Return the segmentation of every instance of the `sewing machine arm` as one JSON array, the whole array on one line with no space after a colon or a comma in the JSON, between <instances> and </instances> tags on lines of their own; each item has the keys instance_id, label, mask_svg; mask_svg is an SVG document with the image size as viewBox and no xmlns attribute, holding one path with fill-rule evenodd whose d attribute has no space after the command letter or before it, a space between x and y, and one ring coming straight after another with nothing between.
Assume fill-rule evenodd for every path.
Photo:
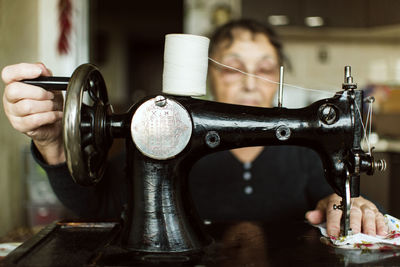
<instances>
[{"instance_id":1,"label":"sewing machine arm","mask_svg":"<svg viewBox=\"0 0 400 267\"><path fill-rule=\"evenodd\" d=\"M359 176L361 172L373 173L374 167L374 161L372 156L362 151L360 144L363 133L360 116L362 112L362 91L341 91L331 98L318 101L307 107L298 109L276 108L265 108L242 106L190 99L181 99L180 103L189 110L193 121L193 134L190 145L191 154L198 157L217 151L249 146L294 145L309 147L318 153L323 163L326 179L339 196L345 196L345 182L347 177L351 175L351 197L359 197Z\"/></svg>"}]
</instances>

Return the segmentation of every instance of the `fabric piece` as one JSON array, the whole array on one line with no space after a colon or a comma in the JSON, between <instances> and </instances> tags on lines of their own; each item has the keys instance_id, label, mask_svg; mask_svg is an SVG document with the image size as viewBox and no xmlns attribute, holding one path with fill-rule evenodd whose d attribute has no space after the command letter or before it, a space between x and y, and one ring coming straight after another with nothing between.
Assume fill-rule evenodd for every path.
<instances>
[{"instance_id":1,"label":"fabric piece","mask_svg":"<svg viewBox=\"0 0 400 267\"><path fill-rule=\"evenodd\" d=\"M15 249L23 243L17 242L13 242L11 243L0 243L0 259L3 259L1 258L5 257Z\"/></svg>"},{"instance_id":2,"label":"fabric piece","mask_svg":"<svg viewBox=\"0 0 400 267\"><path fill-rule=\"evenodd\" d=\"M382 251L387 250L394 250L392 249L400 250L400 220L390 215L386 214L384 217L389 230L389 234L385 236L374 236L368 235L361 233L344 236L338 238L334 237L329 237L327 234L326 223L316 225L320 230L322 235L334 246L336 247L348 249L374 250L377 249Z\"/></svg>"}]
</instances>

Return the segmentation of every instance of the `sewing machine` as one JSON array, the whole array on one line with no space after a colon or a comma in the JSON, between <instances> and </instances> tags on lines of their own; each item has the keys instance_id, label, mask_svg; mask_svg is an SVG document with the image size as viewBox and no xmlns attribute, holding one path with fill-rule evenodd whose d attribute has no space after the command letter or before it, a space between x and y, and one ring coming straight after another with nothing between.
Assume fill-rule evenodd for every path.
<instances>
[{"instance_id":1,"label":"sewing machine","mask_svg":"<svg viewBox=\"0 0 400 267\"><path fill-rule=\"evenodd\" d=\"M106 87L100 71L92 64L84 64L77 68L70 78L54 77L25 81L51 90L67 90L63 122L66 159L71 174L76 183L86 186L95 185L102 177L108 150L115 138L125 138L127 151L127 176L131 183L131 198L119 232L117 246L146 258L184 255L189 258L199 254L212 242L203 229L203 224L195 210L188 192L188 174L193 164L203 156L216 151L248 146L291 145L305 146L315 150L319 155L324 167L326 180L343 200L334 207L342 210L342 236L349 233L350 198L360 196L360 173L372 175L374 170L385 170L385 161L375 161L372 155L362 150L361 143L364 133L362 122L363 92L359 90L353 80L350 67L345 67L343 89L330 98L320 100L304 108L290 109L282 107L264 108L226 104L197 99L190 96L181 96L166 94L146 97L122 114L114 114L109 103Z\"/></svg>"}]
</instances>

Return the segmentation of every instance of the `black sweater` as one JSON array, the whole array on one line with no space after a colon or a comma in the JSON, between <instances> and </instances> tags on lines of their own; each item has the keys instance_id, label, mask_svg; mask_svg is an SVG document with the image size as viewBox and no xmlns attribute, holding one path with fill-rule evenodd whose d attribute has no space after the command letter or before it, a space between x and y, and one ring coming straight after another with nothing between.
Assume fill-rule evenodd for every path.
<instances>
[{"instance_id":1,"label":"black sweater","mask_svg":"<svg viewBox=\"0 0 400 267\"><path fill-rule=\"evenodd\" d=\"M253 220L276 221L287 219L302 220L306 211L315 208L317 201L334 192L323 177L323 171L320 159L314 151L302 147L286 146L278 146L274 147L266 147L258 157L249 165L242 164L228 151L218 152L207 156L199 160L194 166L190 174L189 183L192 196L199 213L203 219L218 220ZM119 219L123 206L127 201L129 192L124 173L125 155L121 154L109 161L104 177L95 187L84 187L74 183L65 164L50 166L44 163L36 148L32 145L32 151L36 160L46 171L54 191L62 203L80 217L87 219Z\"/></svg>"}]
</instances>

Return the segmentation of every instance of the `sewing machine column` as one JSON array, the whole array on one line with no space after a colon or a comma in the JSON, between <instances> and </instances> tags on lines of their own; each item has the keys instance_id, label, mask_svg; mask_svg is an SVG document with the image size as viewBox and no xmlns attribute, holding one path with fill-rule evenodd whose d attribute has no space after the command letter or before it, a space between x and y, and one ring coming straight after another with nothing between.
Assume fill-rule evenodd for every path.
<instances>
[{"instance_id":1,"label":"sewing machine column","mask_svg":"<svg viewBox=\"0 0 400 267\"><path fill-rule=\"evenodd\" d=\"M188 188L186 171L179 162L181 159L174 159L163 161L156 161L141 154L132 143L127 145L129 150L128 155L133 155L128 160L127 166L130 166L128 170L128 175L132 183L133 200L131 199L127 218L131 219L125 225L125 230L123 234L123 246L130 250L137 251L163 253L181 253L190 252L191 254L199 252L206 245L210 242L206 235L203 233L199 224L200 221L194 209Z\"/></svg>"}]
</instances>

